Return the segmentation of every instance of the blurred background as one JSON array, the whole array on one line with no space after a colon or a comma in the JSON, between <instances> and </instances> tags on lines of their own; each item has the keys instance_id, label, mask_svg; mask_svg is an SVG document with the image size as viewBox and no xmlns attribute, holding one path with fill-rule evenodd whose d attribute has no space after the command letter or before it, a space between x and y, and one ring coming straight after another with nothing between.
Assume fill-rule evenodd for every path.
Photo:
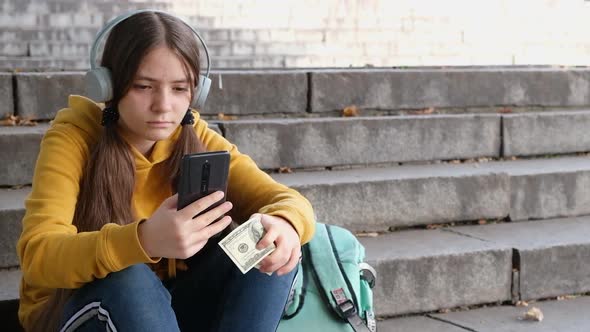
<instances>
[{"instance_id":1,"label":"blurred background","mask_svg":"<svg viewBox=\"0 0 590 332\"><path fill-rule=\"evenodd\" d=\"M88 53L95 34L106 21L125 11L142 8L155 8L169 11L185 18L202 33L212 54L214 68L356 67L459 66L522 65L586 66L590 55L590 2L582 0L491 0L483 1L461 0L166 0L151 1L147 0L0 0L0 68L7 70L53 70L84 69L89 67Z\"/></svg>"}]
</instances>

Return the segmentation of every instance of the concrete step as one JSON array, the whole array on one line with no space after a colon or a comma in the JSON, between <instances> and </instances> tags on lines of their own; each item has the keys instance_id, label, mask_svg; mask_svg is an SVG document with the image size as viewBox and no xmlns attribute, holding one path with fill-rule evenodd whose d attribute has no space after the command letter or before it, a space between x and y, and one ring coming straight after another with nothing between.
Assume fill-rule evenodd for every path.
<instances>
[{"instance_id":1,"label":"concrete step","mask_svg":"<svg viewBox=\"0 0 590 332\"><path fill-rule=\"evenodd\" d=\"M582 157L523 160L502 162L453 164L413 165L331 171L299 172L291 174L274 174L275 179L301 191L314 205L320 220L358 230L386 230L391 227L404 227L423 224L509 217L513 220L539 219L590 214L590 192L586 184L590 179L590 159ZM457 140L449 133L460 133L465 130L452 130L441 136L446 140L439 140L436 134L421 141L413 139L414 129L420 126L430 132L436 132L436 128L453 127L451 120L456 120L454 127L468 130L492 118L477 116L434 116L430 118L353 119L333 120L320 119L224 123L222 132L245 152L250 153L263 168L286 166L311 167L322 163L326 166L361 163L371 164L410 160L424 152L424 159L458 158L457 153L485 153L486 147L481 147L478 142L488 143L492 140ZM0 164L0 185L15 185L30 184L41 138L48 125L33 127L0 127L0 144L6 147L0 154L1 159L9 162ZM379 129L384 134L371 136L362 133L363 128ZM401 148L387 143L392 139L403 140L405 135L408 139ZM348 141L337 139L339 133L352 134ZM289 131L296 135L293 143L286 138ZM388 136L392 127L400 128L395 135ZM349 202L367 202L358 207ZM291 129L287 129L282 121L290 124ZM334 148L340 149L339 153L330 152ZM305 149L309 146L316 146L315 150ZM298 131L307 133L299 138ZM455 151L448 150L454 143ZM440 152L453 153L445 156ZM241 132L240 126L248 129Z\"/></svg>"},{"instance_id":2,"label":"concrete step","mask_svg":"<svg viewBox=\"0 0 590 332\"><path fill-rule=\"evenodd\" d=\"M432 314L389 319L378 321L377 327L379 332L409 332L413 331L428 332L464 332L468 331L487 332L553 332L558 331L585 332L590 330L590 319L587 314L587 309L590 304L590 296L583 296L574 299L546 301L530 303L528 307L504 306L495 306L469 310L465 310L443 314ZM540 322L521 319L525 313L533 307L538 307L542 312L545 318Z\"/></svg>"},{"instance_id":3,"label":"concrete step","mask_svg":"<svg viewBox=\"0 0 590 332\"><path fill-rule=\"evenodd\" d=\"M18 267L19 261L16 252L16 243L22 231L22 219L24 216L24 201L30 190L28 187L24 189L12 190L0 189L0 269ZM4 291L0 291L0 295L3 294ZM4 300L0 296L0 301ZM0 280L4 280L2 277Z\"/></svg>"},{"instance_id":4,"label":"concrete step","mask_svg":"<svg viewBox=\"0 0 590 332\"><path fill-rule=\"evenodd\" d=\"M377 316L391 316L411 313L415 313L475 304L511 301L512 266L512 248L506 245L487 242L441 230L412 230L391 233L373 238L360 238L366 249L368 261L377 270L378 280L374 289L374 299Z\"/></svg>"},{"instance_id":5,"label":"concrete step","mask_svg":"<svg viewBox=\"0 0 590 332\"><path fill-rule=\"evenodd\" d=\"M270 119L227 121L219 122L223 129L226 138L237 144L240 150L250 155L264 169L276 169L280 167L303 168L350 165L365 165L420 161L463 159L500 156L500 117L496 115L467 115L404 116L400 117L382 116L347 118Z\"/></svg>"},{"instance_id":6,"label":"concrete step","mask_svg":"<svg viewBox=\"0 0 590 332\"><path fill-rule=\"evenodd\" d=\"M16 186L24 184L30 184L32 181L36 160L39 153L40 145L43 136L50 126L47 124L40 124L35 126L0 127L0 144L6 144L6 147L0 151L0 158L7 158L6 161L0 164L0 186ZM210 124L209 128L221 134L219 127L215 124Z\"/></svg>"},{"instance_id":7,"label":"concrete step","mask_svg":"<svg viewBox=\"0 0 590 332\"><path fill-rule=\"evenodd\" d=\"M19 269L0 269L0 302L14 300L19 298L19 286L22 274Z\"/></svg>"},{"instance_id":8,"label":"concrete step","mask_svg":"<svg viewBox=\"0 0 590 332\"><path fill-rule=\"evenodd\" d=\"M590 138L582 131L590 121L586 110L580 108L590 106L590 98L584 101L586 89L575 94L581 99L561 100L551 99L547 91L541 90L540 86L553 86L557 89L576 89L576 81L571 81L572 76L590 77L590 70L554 71L545 68L530 70L498 68L493 70L455 69L392 70L375 69L371 70L350 69L341 71L313 69L281 70L221 70L212 72L213 85L204 113L209 114L259 115L263 114L274 115L296 112L307 115L329 115L340 114L344 108L355 104L361 111L361 115L389 112L412 113L412 109L433 108L422 112L441 113L495 113L498 109L491 105L512 105L526 111L530 106L545 111L529 116L523 116L528 113L503 114L507 155L531 155L553 153L557 148L560 153L590 151ZM63 98L71 93L81 93L82 85L68 83L69 78L54 72L45 72L43 77L36 73L19 73L15 79L29 81L35 95L40 95L39 100L47 99L47 95L55 95ZM17 67L30 61L44 67L55 66L62 62L71 67L88 68L88 56L59 58L5 56L0 58L0 65L13 62ZM529 90L528 99L519 102L504 95L513 90L491 90L481 84L486 81L493 86L505 83L504 78L518 83ZM35 118L48 119L55 117L55 104L41 103L30 109L18 110ZM213 69L217 68L216 61L279 61L288 60L289 56L254 57L250 56L222 56L213 58ZM429 94L433 96L447 96L425 100L418 86L408 86L403 82L423 81L423 87L433 82ZM332 104L330 96L335 93L346 95L347 103ZM16 99L30 99L30 90L18 88ZM448 88L446 82L463 82L465 80L469 83ZM401 95L404 100L392 99L392 91ZM362 94L358 94L354 87L368 90ZM480 100L471 100L472 96L486 96ZM82 77L85 73L80 71L70 73ZM563 108L567 108L567 112L552 112ZM556 141L548 140L548 136L554 137ZM528 131L519 131L524 126ZM348 95L356 95L352 100ZM444 98L452 99L451 103Z\"/></svg>"},{"instance_id":9,"label":"concrete step","mask_svg":"<svg viewBox=\"0 0 590 332\"><path fill-rule=\"evenodd\" d=\"M348 165L364 165L418 161L461 159L484 157L500 157L500 117L493 115L438 115L431 116L285 119L263 119L214 122L220 124L226 137L237 145L242 152L249 154L262 169L277 169L281 167L299 168L311 168ZM29 184L41 137L49 126L41 125L36 127L0 128L0 143L6 143L6 163L0 167L0 185ZM50 104L58 102L59 96L47 94L48 100L20 99L18 109L31 110L37 104ZM68 85L81 84L80 77L62 73L61 83L69 76ZM23 78L16 81L20 88L34 90L34 85ZM55 76L45 76L39 73L40 78L50 80ZM62 104L55 109L64 108ZM275 82L282 79L278 77Z\"/></svg>"},{"instance_id":10,"label":"concrete step","mask_svg":"<svg viewBox=\"0 0 590 332\"><path fill-rule=\"evenodd\" d=\"M528 307L501 306L484 308L472 310L455 312L445 314L429 315L434 318L445 322L451 324L462 327L469 331L488 332L504 332L508 331L529 332L548 332L558 331L585 332L590 330L590 318L587 310L590 306L590 296L584 296L576 298L558 301L543 301L530 303ZM541 322L524 320L521 319L527 311L533 307L537 307L542 311L544 318ZM397 331L384 329L380 331Z\"/></svg>"},{"instance_id":11,"label":"concrete step","mask_svg":"<svg viewBox=\"0 0 590 332\"><path fill-rule=\"evenodd\" d=\"M590 255L590 217L572 218L478 226L464 226L431 231L425 230L400 231L372 238L362 238L361 242L366 246L368 261L376 267L379 278L375 291L375 305L380 316L390 316L415 312L422 312L470 305L522 300L540 299L569 294L580 294L590 291L590 268L584 265Z\"/></svg>"},{"instance_id":12,"label":"concrete step","mask_svg":"<svg viewBox=\"0 0 590 332\"><path fill-rule=\"evenodd\" d=\"M27 28L13 27L1 29L0 34L0 41L5 42L26 42L35 40L52 41L56 42L59 41L65 42L92 43L99 29L97 28L77 28L71 27L57 28L31 27Z\"/></svg>"},{"instance_id":13,"label":"concrete step","mask_svg":"<svg viewBox=\"0 0 590 332\"><path fill-rule=\"evenodd\" d=\"M272 175L276 180L298 190L310 200L320 221L341 225L351 229L380 231L395 228L436 223L486 219L501 219L509 216L512 220L537 219L590 214L590 188L587 184L590 179L590 158L568 158L540 159L482 163L417 165L393 167L355 169L334 171L300 172Z\"/></svg>"},{"instance_id":14,"label":"concrete step","mask_svg":"<svg viewBox=\"0 0 590 332\"><path fill-rule=\"evenodd\" d=\"M337 118L269 119L218 121L223 128L227 138L238 145L240 150L250 155L263 169L276 169L280 167L301 168L329 167L351 165L363 165L477 158L482 157L498 157L516 154L561 153L583 152L590 150L590 138L586 140L582 135L586 124L590 125L590 111L570 111L566 112L548 112L505 117L497 115L438 115ZM22 117L43 118L53 117L55 111L65 107L67 92L82 93L83 77L76 73L65 72L61 73L43 73L16 75L16 82L20 94L34 96L29 98L18 98L17 108ZM306 78L304 73L278 73L274 75L248 75L241 77L237 74L223 74L225 82L224 90L215 90L211 95L212 110L203 114L219 111L238 112L240 107L257 103L261 112L270 112L273 104L285 113L296 115L305 105L298 97L305 95L305 85L258 101L237 93L237 86L243 83L254 83L258 79L261 87L282 83L290 78ZM544 124L536 128L536 135L525 135L516 130L513 120L525 124L527 120ZM46 94L36 94L43 82L56 82ZM551 140L544 138L543 132L552 132ZM535 123L528 123L529 127L535 127ZM7 183L0 184L22 184L17 182Z\"/></svg>"},{"instance_id":15,"label":"concrete step","mask_svg":"<svg viewBox=\"0 0 590 332\"><path fill-rule=\"evenodd\" d=\"M12 45L7 47L5 52L14 55L0 55L0 70L4 70L11 71L17 69L21 71L51 71L74 70L85 70L89 69L88 54L77 56L64 56L60 57L46 56L37 56L33 57L20 55L25 51L17 45ZM243 69L259 68L260 69L272 68L277 69L286 68L288 64L304 57L300 56L280 55L267 55L259 56L251 55L245 56L241 55L215 56L212 59L212 68ZM66 51L55 51L64 53Z\"/></svg>"},{"instance_id":16,"label":"concrete step","mask_svg":"<svg viewBox=\"0 0 590 332\"><path fill-rule=\"evenodd\" d=\"M39 150L41 140L44 134L49 127L47 124L28 127L21 126L13 127L0 127L0 144L6 144L0 152L0 159L4 161L0 165L0 185L14 186L21 184L30 184L32 180L35 164Z\"/></svg>"},{"instance_id":17,"label":"concrete step","mask_svg":"<svg viewBox=\"0 0 590 332\"><path fill-rule=\"evenodd\" d=\"M458 326L425 316L409 316L411 317L393 318L387 319L377 322L377 331L382 332L456 332L464 332L469 331Z\"/></svg>"},{"instance_id":18,"label":"concrete step","mask_svg":"<svg viewBox=\"0 0 590 332\"><path fill-rule=\"evenodd\" d=\"M280 115L297 113L304 116L306 112L308 87L307 80L307 73L302 71L291 71L277 70L275 71L220 71L211 73L212 87L203 114L216 114L221 113L228 114L251 115L255 114ZM36 119L53 119L57 111L66 105L68 94L85 94L84 72L53 72L31 73L15 73L16 88L16 110L18 115ZM87 58L83 61L88 62Z\"/></svg>"},{"instance_id":19,"label":"concrete step","mask_svg":"<svg viewBox=\"0 0 590 332\"><path fill-rule=\"evenodd\" d=\"M329 70L312 72L310 82L314 88L310 97L310 108L316 112L327 112L341 109L353 104L363 109L416 109L427 108L486 107L502 105L510 105L510 107L529 106L562 107L566 105L572 107L584 107L590 104L590 91L585 87L590 77L590 71L583 69L558 70L549 68L446 68L442 70L423 68L396 70L385 69L348 71L350 70Z\"/></svg>"},{"instance_id":20,"label":"concrete step","mask_svg":"<svg viewBox=\"0 0 590 332\"><path fill-rule=\"evenodd\" d=\"M8 270L4 269L0 269L0 322L2 331L18 332L22 330L17 316L18 310L19 288L21 273L19 269L12 269Z\"/></svg>"},{"instance_id":21,"label":"concrete step","mask_svg":"<svg viewBox=\"0 0 590 332\"><path fill-rule=\"evenodd\" d=\"M0 72L0 113L3 118L7 115L14 114L15 108L13 101L14 101L13 77L11 73L4 73Z\"/></svg>"},{"instance_id":22,"label":"concrete step","mask_svg":"<svg viewBox=\"0 0 590 332\"><path fill-rule=\"evenodd\" d=\"M590 292L590 265L586 264L590 258L590 217L584 217L553 219L481 226L469 226L449 228L448 231L500 245L505 245L515 249L513 260L513 268L518 271L513 286L513 292L518 300L527 300L554 297L565 294L578 294Z\"/></svg>"},{"instance_id":23,"label":"concrete step","mask_svg":"<svg viewBox=\"0 0 590 332\"><path fill-rule=\"evenodd\" d=\"M0 27L12 27L16 26L31 27L39 26L44 27L55 27L59 28L71 26L90 27L100 27L108 20L122 13L133 10L145 8L167 10L171 7L171 3L164 1L144 1L140 2L128 1L46 1L42 2L29 0L5 0L1 7L3 9L0 13Z\"/></svg>"},{"instance_id":24,"label":"concrete step","mask_svg":"<svg viewBox=\"0 0 590 332\"><path fill-rule=\"evenodd\" d=\"M89 63L88 56L82 57L55 58L51 57L33 57L11 56L0 56L0 70L11 71L49 71L72 70L87 70L89 67Z\"/></svg>"},{"instance_id":25,"label":"concrete step","mask_svg":"<svg viewBox=\"0 0 590 332\"><path fill-rule=\"evenodd\" d=\"M95 27L64 27L60 28L38 27L13 27L4 27L0 33L0 42L25 42L37 40L57 42L65 42L92 43L99 29ZM245 42L250 41L247 38L249 32L253 33L258 32L253 30L245 30L244 33L240 30L203 28L198 28L199 33L209 46L209 41L213 42L218 41L223 41L226 43L235 38L239 38ZM263 36L254 35L254 38L260 38Z\"/></svg>"},{"instance_id":26,"label":"concrete step","mask_svg":"<svg viewBox=\"0 0 590 332\"><path fill-rule=\"evenodd\" d=\"M236 67L228 64L233 61L235 65L242 61L250 61L257 67L284 67L286 56L295 57L304 57L313 50L320 52L327 47L322 43L310 44L303 42L301 44L291 43L227 41L208 41L207 45L215 67ZM37 39L0 41L0 56L22 56L58 58L65 57L88 57L92 46L93 36L90 41L52 40ZM331 50L332 54L338 54L340 50ZM83 35L74 38L86 38L91 36ZM352 52L352 47L342 46ZM87 28L83 30L92 30Z\"/></svg>"},{"instance_id":27,"label":"concrete step","mask_svg":"<svg viewBox=\"0 0 590 332\"><path fill-rule=\"evenodd\" d=\"M376 311L377 315L386 317L482 304L499 303L524 299L537 299L569 294L583 293L589 290L589 269L582 264L590 254L590 217L477 226L468 226L431 230L411 230L395 232L377 236L359 238L366 249L367 261L377 269L378 281L374 290ZM2 278L4 300L17 298L18 271L10 271L10 278Z\"/></svg>"},{"instance_id":28,"label":"concrete step","mask_svg":"<svg viewBox=\"0 0 590 332\"><path fill-rule=\"evenodd\" d=\"M29 56L38 57L51 57L55 58L68 57L89 57L90 51L92 46L90 43L82 42L73 42L51 41L42 41L34 40L26 43L28 46Z\"/></svg>"}]
</instances>

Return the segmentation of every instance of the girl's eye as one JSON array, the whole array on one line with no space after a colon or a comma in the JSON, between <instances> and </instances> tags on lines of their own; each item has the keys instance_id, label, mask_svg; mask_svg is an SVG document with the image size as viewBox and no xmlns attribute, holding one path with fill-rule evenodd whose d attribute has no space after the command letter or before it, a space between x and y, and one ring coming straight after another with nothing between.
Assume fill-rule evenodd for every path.
<instances>
[{"instance_id":1,"label":"girl's eye","mask_svg":"<svg viewBox=\"0 0 590 332\"><path fill-rule=\"evenodd\" d=\"M134 88L142 90L146 90L150 88L150 86L146 85L138 84L134 84Z\"/></svg>"},{"instance_id":2,"label":"girl's eye","mask_svg":"<svg viewBox=\"0 0 590 332\"><path fill-rule=\"evenodd\" d=\"M175 91L184 92L188 91L188 88L186 87L175 87L174 89Z\"/></svg>"}]
</instances>

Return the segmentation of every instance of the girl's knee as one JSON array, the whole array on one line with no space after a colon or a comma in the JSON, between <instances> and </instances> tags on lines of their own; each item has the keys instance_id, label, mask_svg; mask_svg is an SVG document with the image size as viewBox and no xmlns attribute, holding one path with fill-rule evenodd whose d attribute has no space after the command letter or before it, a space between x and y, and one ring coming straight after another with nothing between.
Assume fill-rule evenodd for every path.
<instances>
[{"instance_id":1,"label":"girl's knee","mask_svg":"<svg viewBox=\"0 0 590 332\"><path fill-rule=\"evenodd\" d=\"M157 276L155 274L147 265L143 264L135 264L124 269L120 271L111 273L106 277L105 276L104 281L125 284L137 285L138 284L149 284L151 283L156 284L161 283Z\"/></svg>"}]
</instances>

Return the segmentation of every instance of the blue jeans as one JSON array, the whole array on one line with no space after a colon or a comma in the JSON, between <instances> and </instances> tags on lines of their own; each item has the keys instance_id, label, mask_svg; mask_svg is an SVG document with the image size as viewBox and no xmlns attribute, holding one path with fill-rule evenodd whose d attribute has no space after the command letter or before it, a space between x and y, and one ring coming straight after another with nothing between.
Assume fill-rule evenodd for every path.
<instances>
[{"instance_id":1,"label":"blue jeans","mask_svg":"<svg viewBox=\"0 0 590 332\"><path fill-rule=\"evenodd\" d=\"M282 315L294 277L295 271L280 277L275 275L269 276L253 268L244 276L213 240L202 251L187 261L190 270L181 272L176 278L162 283L146 264L135 265L92 282L77 290L65 305L62 326L64 331L224 331L256 332L275 331Z\"/></svg>"}]
</instances>

